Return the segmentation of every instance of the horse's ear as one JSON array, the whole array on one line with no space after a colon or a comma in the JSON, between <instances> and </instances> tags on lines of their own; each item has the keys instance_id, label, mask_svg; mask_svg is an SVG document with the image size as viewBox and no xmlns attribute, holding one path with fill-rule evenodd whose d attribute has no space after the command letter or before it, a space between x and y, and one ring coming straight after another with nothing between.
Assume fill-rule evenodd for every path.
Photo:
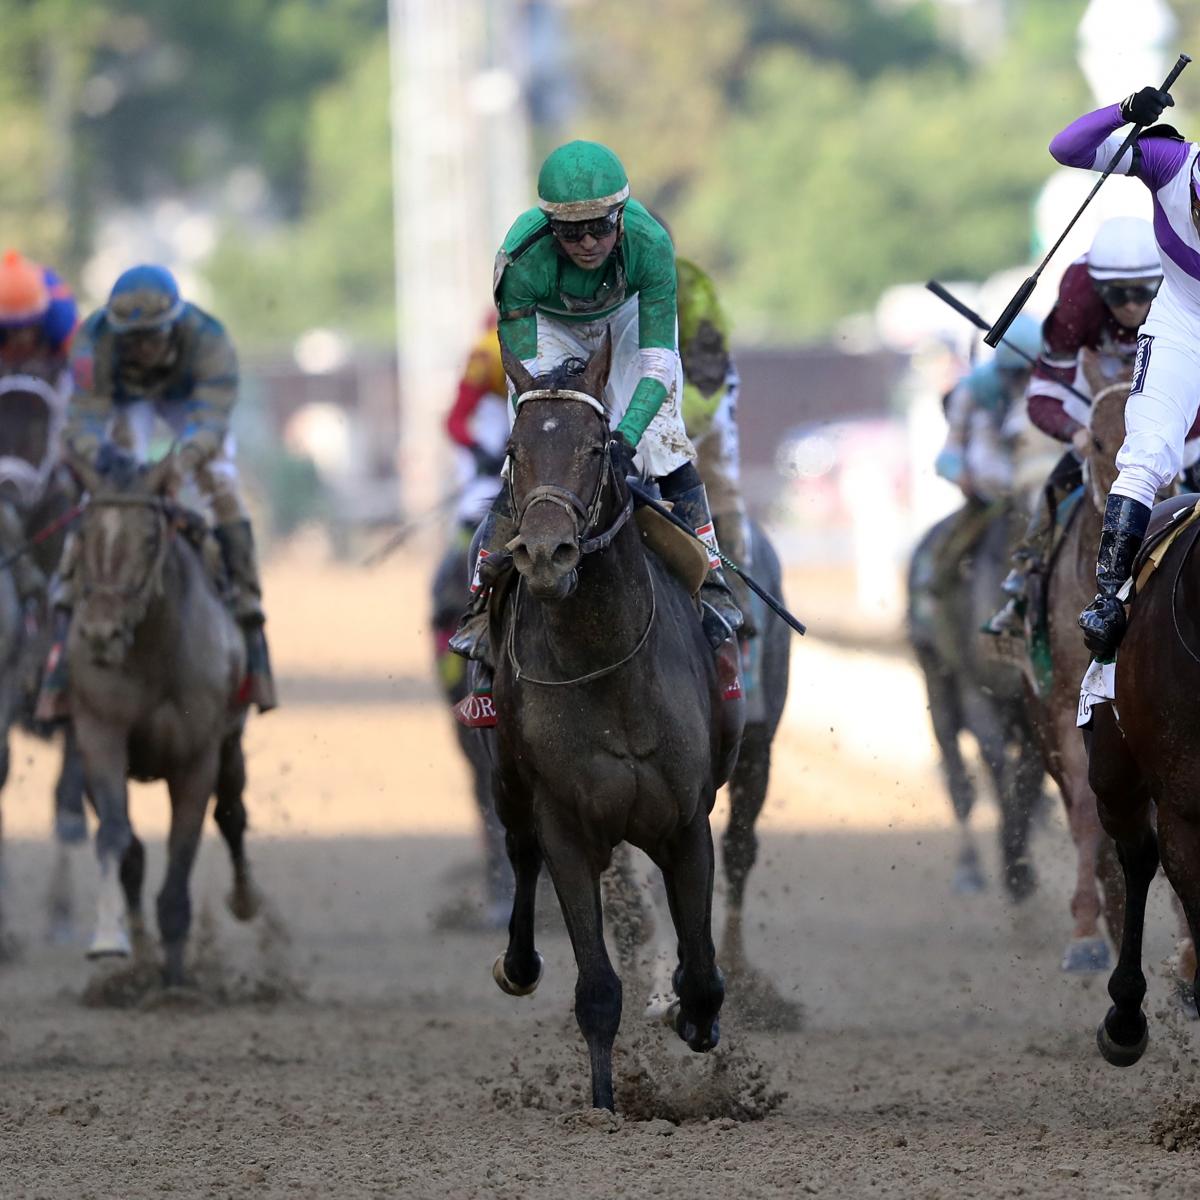
<instances>
[{"instance_id":1,"label":"horse's ear","mask_svg":"<svg viewBox=\"0 0 1200 1200\"><path fill-rule=\"evenodd\" d=\"M68 468L75 477L85 492L94 496L104 490L103 479L90 460L69 445L64 448L63 459Z\"/></svg>"},{"instance_id":2,"label":"horse's ear","mask_svg":"<svg viewBox=\"0 0 1200 1200\"><path fill-rule=\"evenodd\" d=\"M611 326L606 326L604 339L601 345L589 359L581 380L583 390L602 402L611 368L612 358L612 335Z\"/></svg>"},{"instance_id":3,"label":"horse's ear","mask_svg":"<svg viewBox=\"0 0 1200 1200\"><path fill-rule=\"evenodd\" d=\"M510 351L502 337L498 333L502 363L506 375L512 383L518 396L533 389L536 381L519 358Z\"/></svg>"}]
</instances>

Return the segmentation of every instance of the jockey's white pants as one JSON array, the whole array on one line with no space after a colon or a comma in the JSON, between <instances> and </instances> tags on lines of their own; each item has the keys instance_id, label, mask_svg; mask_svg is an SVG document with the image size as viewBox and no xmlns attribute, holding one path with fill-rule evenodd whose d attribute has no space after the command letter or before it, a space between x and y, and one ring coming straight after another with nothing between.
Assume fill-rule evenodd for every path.
<instances>
[{"instance_id":1,"label":"jockey's white pants","mask_svg":"<svg viewBox=\"0 0 1200 1200\"><path fill-rule=\"evenodd\" d=\"M480 473L472 455L462 447L457 447L455 456L460 489L456 510L456 520L461 524L479 525L503 483L501 476Z\"/></svg>"},{"instance_id":2,"label":"jockey's white pants","mask_svg":"<svg viewBox=\"0 0 1200 1200\"><path fill-rule=\"evenodd\" d=\"M144 399L117 406L108 435L119 445L126 445L139 461L146 461L155 434L156 424L161 421L175 436L181 436L190 419L184 401L158 401ZM248 512L241 498L236 460L236 441L231 431L225 437L219 450L194 472L195 485L212 507L215 524L221 525L248 518Z\"/></svg>"},{"instance_id":3,"label":"jockey's white pants","mask_svg":"<svg viewBox=\"0 0 1200 1200\"><path fill-rule=\"evenodd\" d=\"M1185 439L1200 406L1200 347L1175 334L1143 335L1139 338L1132 385L1125 411L1126 437L1115 461L1120 472L1111 493L1133 499L1152 508L1157 492L1174 481L1185 462ZM1193 461L1199 448L1194 442L1188 448L1187 459Z\"/></svg>"},{"instance_id":4,"label":"jockey's white pants","mask_svg":"<svg viewBox=\"0 0 1200 1200\"><path fill-rule=\"evenodd\" d=\"M540 312L537 316L538 338L536 359L525 364L534 375L543 375L569 358L588 359L603 343L606 331L611 328L613 340L612 366L604 399L610 408L610 424L614 429L627 410L634 391L641 377L638 298L636 294L609 315L591 322L561 322ZM639 442L636 461L648 477L660 478L695 458L695 452L685 430L681 410L683 383L682 363L675 354L675 377L659 410Z\"/></svg>"},{"instance_id":5,"label":"jockey's white pants","mask_svg":"<svg viewBox=\"0 0 1200 1200\"><path fill-rule=\"evenodd\" d=\"M727 529L735 522L739 528L735 531L722 533L722 540L731 542L731 551L745 555L749 546L746 508L740 484L739 434L737 420L737 404L740 380L735 367L731 365L726 380L724 394L707 429L695 439L696 465L706 489L712 515Z\"/></svg>"}]
</instances>

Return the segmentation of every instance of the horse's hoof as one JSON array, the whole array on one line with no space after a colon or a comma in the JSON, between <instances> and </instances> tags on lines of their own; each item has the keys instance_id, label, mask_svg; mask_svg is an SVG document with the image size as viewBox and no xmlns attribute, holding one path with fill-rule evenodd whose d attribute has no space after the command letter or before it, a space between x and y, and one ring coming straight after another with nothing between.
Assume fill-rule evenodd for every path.
<instances>
[{"instance_id":1,"label":"horse's hoof","mask_svg":"<svg viewBox=\"0 0 1200 1200\"><path fill-rule=\"evenodd\" d=\"M1030 863L1022 861L1012 864L1007 871L1005 878L1005 888L1011 900L1018 904L1026 900L1036 891L1037 885L1036 876Z\"/></svg>"},{"instance_id":2,"label":"horse's hoof","mask_svg":"<svg viewBox=\"0 0 1200 1200\"><path fill-rule=\"evenodd\" d=\"M499 955L494 962L492 972L495 981L502 991L511 996L518 997L524 997L532 995L536 990L542 977L544 965L543 955L535 951L535 957L537 961L537 973L532 983L525 985L516 984L507 976L504 966L504 954Z\"/></svg>"},{"instance_id":3,"label":"horse's hoof","mask_svg":"<svg viewBox=\"0 0 1200 1200\"><path fill-rule=\"evenodd\" d=\"M976 863L959 864L955 872L952 883L952 892L957 895L972 895L979 894L985 891L986 885L984 877Z\"/></svg>"},{"instance_id":4,"label":"horse's hoof","mask_svg":"<svg viewBox=\"0 0 1200 1200\"><path fill-rule=\"evenodd\" d=\"M1148 1044L1148 1028L1144 1016L1141 1019L1141 1034L1137 1042L1131 1045L1124 1045L1113 1040L1107 1029L1108 1015L1097 1029L1097 1045L1101 1055L1108 1063L1116 1067L1123 1068L1136 1064L1144 1054ZM1116 1010L1110 1009L1109 1016Z\"/></svg>"},{"instance_id":5,"label":"horse's hoof","mask_svg":"<svg viewBox=\"0 0 1200 1200\"><path fill-rule=\"evenodd\" d=\"M254 886L249 884L244 886L235 886L226 899L228 909L232 916L240 922L248 922L258 915L261 907L261 895Z\"/></svg>"},{"instance_id":6,"label":"horse's hoof","mask_svg":"<svg viewBox=\"0 0 1200 1200\"><path fill-rule=\"evenodd\" d=\"M86 952L87 958L93 960L111 957L125 958L131 956L132 948L129 936L123 929L102 934L98 933L93 936Z\"/></svg>"},{"instance_id":7,"label":"horse's hoof","mask_svg":"<svg viewBox=\"0 0 1200 1200\"><path fill-rule=\"evenodd\" d=\"M720 1032L719 1020L714 1019L706 1031L702 1033L695 1024L688 1020L679 1012L676 1017L675 1029L680 1038L696 1053L705 1053L714 1049L719 1042Z\"/></svg>"},{"instance_id":8,"label":"horse's hoof","mask_svg":"<svg viewBox=\"0 0 1200 1200\"><path fill-rule=\"evenodd\" d=\"M1061 970L1065 973L1077 974L1106 973L1111 969L1111 953L1108 941L1102 936L1099 935L1087 938L1076 938L1069 942L1062 959Z\"/></svg>"}]
</instances>

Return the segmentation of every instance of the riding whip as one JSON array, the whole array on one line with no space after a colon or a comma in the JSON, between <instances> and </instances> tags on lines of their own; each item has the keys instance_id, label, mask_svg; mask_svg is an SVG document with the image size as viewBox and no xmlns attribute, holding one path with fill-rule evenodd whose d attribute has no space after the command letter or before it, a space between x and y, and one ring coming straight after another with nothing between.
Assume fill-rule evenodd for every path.
<instances>
[{"instance_id":1,"label":"riding whip","mask_svg":"<svg viewBox=\"0 0 1200 1200\"><path fill-rule=\"evenodd\" d=\"M1043 270L1118 163L1145 127L1136 123L1100 177L1061 234L1032 274L1021 285L1000 316L984 337L984 342L990 347L995 348L1032 293ZM1180 54L1178 60L1169 73L1160 90L1167 93L1191 58L1187 54Z\"/></svg>"},{"instance_id":2,"label":"riding whip","mask_svg":"<svg viewBox=\"0 0 1200 1200\"><path fill-rule=\"evenodd\" d=\"M431 507L402 522L399 528L379 547L364 558L361 565L366 568L371 568L384 561L399 548L419 529L437 517L445 510L455 504L461 497L466 488L459 488L443 497Z\"/></svg>"},{"instance_id":3,"label":"riding whip","mask_svg":"<svg viewBox=\"0 0 1200 1200\"><path fill-rule=\"evenodd\" d=\"M790 613L779 600L772 596L754 580L735 562L718 549L716 553L723 564L738 575L755 594L759 596L769 608L797 633L802 636L806 633L806 626ZM643 486L632 479L626 479L628 487L640 501L689 535L694 540L702 544L707 552L712 548L702 540L690 526L659 501Z\"/></svg>"},{"instance_id":4,"label":"riding whip","mask_svg":"<svg viewBox=\"0 0 1200 1200\"><path fill-rule=\"evenodd\" d=\"M926 283L927 289L978 328L985 331L990 328L986 320L956 297L937 281L931 280ZM999 338L1011 351L1031 365L1036 365L1036 358L1005 338ZM1069 384L1059 384L1090 407L1092 402L1090 397Z\"/></svg>"}]
</instances>

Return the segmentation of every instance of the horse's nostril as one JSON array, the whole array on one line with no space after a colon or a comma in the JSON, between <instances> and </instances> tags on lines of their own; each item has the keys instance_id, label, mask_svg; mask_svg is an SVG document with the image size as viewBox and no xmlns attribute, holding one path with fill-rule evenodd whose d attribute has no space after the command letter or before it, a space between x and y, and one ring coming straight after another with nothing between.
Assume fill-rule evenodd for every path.
<instances>
[{"instance_id":1,"label":"horse's nostril","mask_svg":"<svg viewBox=\"0 0 1200 1200\"><path fill-rule=\"evenodd\" d=\"M573 544L564 542L559 544L552 556L552 562L555 567L561 569L568 569L574 566L578 560L579 554L577 547Z\"/></svg>"},{"instance_id":2,"label":"horse's nostril","mask_svg":"<svg viewBox=\"0 0 1200 1200\"><path fill-rule=\"evenodd\" d=\"M525 571L529 569L532 562L530 554L524 543L520 543L513 548L513 562L518 571Z\"/></svg>"}]
</instances>

